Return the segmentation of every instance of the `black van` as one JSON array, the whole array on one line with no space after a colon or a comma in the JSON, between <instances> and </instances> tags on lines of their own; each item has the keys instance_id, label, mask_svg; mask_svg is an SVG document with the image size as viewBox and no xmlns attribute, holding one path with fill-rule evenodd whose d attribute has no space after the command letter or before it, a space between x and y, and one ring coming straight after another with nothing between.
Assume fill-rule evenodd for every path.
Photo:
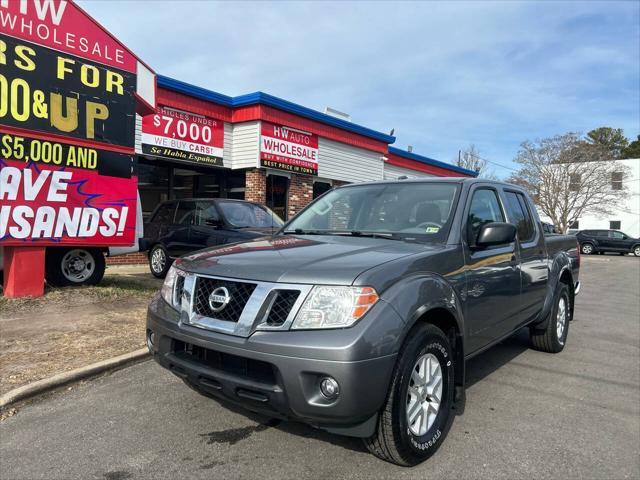
<instances>
[{"instance_id":1,"label":"black van","mask_svg":"<svg viewBox=\"0 0 640 480\"><path fill-rule=\"evenodd\" d=\"M164 278L174 259L180 256L206 247L217 246L273 234L283 225L283 221L267 207L257 203L239 200L202 198L198 199L175 200L163 202L154 211L144 229L145 236L143 243L147 249L151 273L158 278Z\"/></svg>"},{"instance_id":2,"label":"black van","mask_svg":"<svg viewBox=\"0 0 640 480\"><path fill-rule=\"evenodd\" d=\"M576 237L580 245L581 253L586 254L613 252L625 255L632 252L636 257L640 257L640 239L633 238L617 230L583 230L577 233Z\"/></svg>"}]
</instances>

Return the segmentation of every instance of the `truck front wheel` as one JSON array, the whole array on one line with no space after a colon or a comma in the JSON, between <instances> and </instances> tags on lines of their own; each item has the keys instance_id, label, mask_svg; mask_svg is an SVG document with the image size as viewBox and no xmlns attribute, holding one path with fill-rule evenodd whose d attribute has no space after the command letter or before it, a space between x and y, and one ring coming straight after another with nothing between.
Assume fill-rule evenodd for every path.
<instances>
[{"instance_id":1,"label":"truck front wheel","mask_svg":"<svg viewBox=\"0 0 640 480\"><path fill-rule=\"evenodd\" d=\"M571 314L568 286L564 283L559 283L558 289L554 301L554 305L546 325L545 329L540 329L533 326L530 329L531 340L534 348L541 351L552 353L558 353L563 350L567 339Z\"/></svg>"},{"instance_id":2,"label":"truck front wheel","mask_svg":"<svg viewBox=\"0 0 640 480\"><path fill-rule=\"evenodd\" d=\"M45 276L48 284L57 287L89 285L96 285L102 280L105 270L105 259L103 253L99 249L89 248L51 248L47 249L45 267Z\"/></svg>"},{"instance_id":3,"label":"truck front wheel","mask_svg":"<svg viewBox=\"0 0 640 480\"><path fill-rule=\"evenodd\" d=\"M371 437L365 440L365 444L371 453L384 460L403 466L413 466L429 458L439 447L444 440L453 419L452 410L454 391L454 375L453 354L449 341L444 333L435 326L427 324L419 324L409 335L400 352L385 405L379 415L376 433Z\"/></svg>"}]
</instances>

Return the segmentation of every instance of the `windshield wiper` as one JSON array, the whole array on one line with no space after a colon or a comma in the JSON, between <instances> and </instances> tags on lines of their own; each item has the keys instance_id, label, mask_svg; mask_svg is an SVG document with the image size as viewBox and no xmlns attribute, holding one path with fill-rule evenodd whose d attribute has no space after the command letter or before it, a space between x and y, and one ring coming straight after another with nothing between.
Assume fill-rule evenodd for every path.
<instances>
[{"instance_id":1,"label":"windshield wiper","mask_svg":"<svg viewBox=\"0 0 640 480\"><path fill-rule=\"evenodd\" d=\"M327 232L319 230L306 230L298 228L294 229L296 230L286 230L281 233L285 234L289 234L308 235L322 235L327 234Z\"/></svg>"},{"instance_id":2,"label":"windshield wiper","mask_svg":"<svg viewBox=\"0 0 640 480\"><path fill-rule=\"evenodd\" d=\"M401 240L403 239L394 233L371 232L367 232L352 230L354 231L324 230L306 230L298 228L294 230L287 230L281 233L286 234L311 235L349 236L375 238L381 238L391 240Z\"/></svg>"},{"instance_id":3,"label":"windshield wiper","mask_svg":"<svg viewBox=\"0 0 640 480\"><path fill-rule=\"evenodd\" d=\"M402 238L393 233L371 232L353 231L345 232L353 236L359 237L378 238L382 238L390 240L402 240Z\"/></svg>"}]
</instances>

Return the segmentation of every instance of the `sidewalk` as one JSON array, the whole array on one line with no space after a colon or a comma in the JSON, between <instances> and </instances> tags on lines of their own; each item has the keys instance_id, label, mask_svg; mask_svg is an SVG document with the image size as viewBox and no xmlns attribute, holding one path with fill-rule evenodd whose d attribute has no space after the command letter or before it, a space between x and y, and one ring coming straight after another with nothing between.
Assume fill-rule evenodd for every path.
<instances>
[{"instance_id":1,"label":"sidewalk","mask_svg":"<svg viewBox=\"0 0 640 480\"><path fill-rule=\"evenodd\" d=\"M151 276L146 265L109 266L101 284L96 287L48 289L44 297L33 299L7 299L0 296L0 394L23 385L57 374L139 349L145 345L144 331L146 308L152 296L161 287L161 281Z\"/></svg>"}]
</instances>

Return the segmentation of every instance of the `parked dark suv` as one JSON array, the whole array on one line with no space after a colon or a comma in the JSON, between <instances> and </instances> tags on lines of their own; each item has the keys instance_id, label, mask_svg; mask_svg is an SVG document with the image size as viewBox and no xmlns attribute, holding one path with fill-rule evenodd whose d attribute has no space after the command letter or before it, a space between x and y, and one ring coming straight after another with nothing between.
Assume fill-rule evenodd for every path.
<instances>
[{"instance_id":1,"label":"parked dark suv","mask_svg":"<svg viewBox=\"0 0 640 480\"><path fill-rule=\"evenodd\" d=\"M158 278L164 278L174 259L182 255L207 247L223 245L239 241L246 241L259 237L273 234L283 225L283 221L268 208L260 204L247 201L209 198L205 199L174 200L161 203L156 209L144 229L145 235L144 242L149 248L148 256L151 273Z\"/></svg>"},{"instance_id":2,"label":"parked dark suv","mask_svg":"<svg viewBox=\"0 0 640 480\"><path fill-rule=\"evenodd\" d=\"M581 230L576 236L580 245L581 253L586 254L613 252L625 255L632 252L636 257L640 257L640 239L633 238L617 230Z\"/></svg>"}]
</instances>

